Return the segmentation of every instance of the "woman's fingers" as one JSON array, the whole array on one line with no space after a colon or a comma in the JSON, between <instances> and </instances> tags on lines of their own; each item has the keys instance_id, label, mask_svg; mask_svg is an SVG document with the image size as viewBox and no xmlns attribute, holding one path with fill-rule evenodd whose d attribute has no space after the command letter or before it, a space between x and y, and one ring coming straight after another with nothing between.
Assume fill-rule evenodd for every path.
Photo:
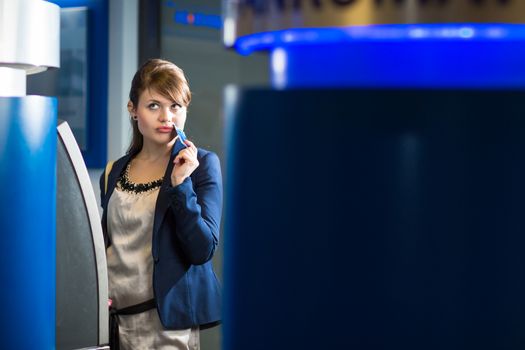
<instances>
[{"instance_id":1,"label":"woman's fingers","mask_svg":"<svg viewBox=\"0 0 525 350\"><path fill-rule=\"evenodd\" d=\"M197 156L197 152L198 152L197 148L192 141L188 140L186 140L185 143L188 147L188 148L192 150L192 151L195 155L196 156Z\"/></svg>"},{"instance_id":2,"label":"woman's fingers","mask_svg":"<svg viewBox=\"0 0 525 350\"><path fill-rule=\"evenodd\" d=\"M174 157L173 163L177 165L180 165L181 161L182 159L183 161L183 158L180 152L179 153L175 158Z\"/></svg>"},{"instance_id":3,"label":"woman's fingers","mask_svg":"<svg viewBox=\"0 0 525 350\"><path fill-rule=\"evenodd\" d=\"M174 166L171 177L172 185L175 186L181 183L186 178L190 176L193 172L199 165L197 155L198 151L194 144L190 141L185 141L187 147L183 149L178 153L174 159Z\"/></svg>"},{"instance_id":4,"label":"woman's fingers","mask_svg":"<svg viewBox=\"0 0 525 350\"><path fill-rule=\"evenodd\" d=\"M182 160L184 162L188 162L192 164L198 164L197 155L195 151L188 147L188 148L181 150L175 158L174 161L175 164L180 164Z\"/></svg>"}]
</instances>

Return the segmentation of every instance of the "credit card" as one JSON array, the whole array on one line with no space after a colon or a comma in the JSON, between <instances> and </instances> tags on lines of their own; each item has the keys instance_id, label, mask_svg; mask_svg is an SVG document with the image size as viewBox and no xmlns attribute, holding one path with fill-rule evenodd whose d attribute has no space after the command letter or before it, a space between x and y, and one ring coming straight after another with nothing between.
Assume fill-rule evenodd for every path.
<instances>
[{"instance_id":1,"label":"credit card","mask_svg":"<svg viewBox=\"0 0 525 350\"><path fill-rule=\"evenodd\" d=\"M187 146L184 142L187 138L184 132L173 124L173 127L178 136L175 141L175 143L172 150L172 154L174 155L178 154L181 150L187 147Z\"/></svg>"},{"instance_id":2,"label":"credit card","mask_svg":"<svg viewBox=\"0 0 525 350\"><path fill-rule=\"evenodd\" d=\"M173 126L176 132L180 139L181 139L181 140L183 144L185 140L186 141L187 138L183 130L178 128L175 125Z\"/></svg>"}]
</instances>

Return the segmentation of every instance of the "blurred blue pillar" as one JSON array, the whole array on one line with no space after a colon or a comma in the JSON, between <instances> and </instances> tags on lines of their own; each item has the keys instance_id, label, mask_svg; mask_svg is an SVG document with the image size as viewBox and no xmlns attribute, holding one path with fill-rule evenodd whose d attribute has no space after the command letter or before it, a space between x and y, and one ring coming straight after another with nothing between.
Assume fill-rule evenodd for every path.
<instances>
[{"instance_id":1,"label":"blurred blue pillar","mask_svg":"<svg viewBox=\"0 0 525 350\"><path fill-rule=\"evenodd\" d=\"M0 348L29 350L40 349L55 349L55 261L56 199L57 103L56 98L39 96L26 96L26 75L38 73L59 65L59 38L60 26L59 7L43 0L26 0L22 1L0 0L0 185L2 189L0 199L0 297L2 308L0 315Z\"/></svg>"},{"instance_id":2,"label":"blurred blue pillar","mask_svg":"<svg viewBox=\"0 0 525 350\"><path fill-rule=\"evenodd\" d=\"M265 8L266 2L245 2L236 8L238 32L248 32L246 21L255 18L251 35L228 38L229 21L225 22L225 37L242 55L260 49L271 51L271 71L274 88L231 88L226 91L227 114L227 185L225 239L224 350L303 349L522 349L525 345L525 279L525 256L518 247L524 247L525 177L525 124L523 116L525 81L525 40L523 25L472 25L364 26L356 29L326 26L335 15L327 16L324 28L293 28L293 23L317 22L329 5L323 2L314 15L305 8L286 11L285 5ZM431 2L369 1L369 10L388 11L388 3L413 15L432 6L445 20L458 15L452 8L461 1L443 2L439 7ZM472 6L465 16L487 12L496 23L500 12L512 16L523 3L501 1L496 9L485 2L463 2L464 8ZM336 2L349 8L367 1ZM261 30L262 23L281 30ZM289 19L290 29L278 28Z\"/></svg>"},{"instance_id":3,"label":"blurred blue pillar","mask_svg":"<svg viewBox=\"0 0 525 350\"><path fill-rule=\"evenodd\" d=\"M1 348L12 349L55 349L55 263L56 195L56 125L57 107L55 98L36 96L26 97L0 97L0 181L3 189L0 198L0 221L2 225L0 237L0 277L2 284L0 295L3 307L0 314Z\"/></svg>"}]
</instances>

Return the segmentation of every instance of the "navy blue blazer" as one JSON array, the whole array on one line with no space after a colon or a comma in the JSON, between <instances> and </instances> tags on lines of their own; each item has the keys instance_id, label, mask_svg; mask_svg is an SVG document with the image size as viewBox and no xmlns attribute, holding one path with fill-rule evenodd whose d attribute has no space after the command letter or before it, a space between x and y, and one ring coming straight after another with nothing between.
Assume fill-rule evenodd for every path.
<instances>
[{"instance_id":1,"label":"navy blue blazer","mask_svg":"<svg viewBox=\"0 0 525 350\"><path fill-rule=\"evenodd\" d=\"M198 149L198 157L199 165L193 173L178 186L172 188L170 177L173 167L174 153L172 155L161 186L155 208L152 242L152 253L154 262L153 277L153 287L157 308L161 322L166 329L185 329L198 326L205 328L217 324L220 320L221 301L220 286L212 267L211 260L218 245L222 206L222 179L219 160L216 154L202 149ZM103 210L102 224L106 248L112 243L107 231L107 205L120 175L134 155L127 155L115 161L108 178L107 192L104 196L105 173L100 177L101 195L101 202Z\"/></svg>"}]
</instances>

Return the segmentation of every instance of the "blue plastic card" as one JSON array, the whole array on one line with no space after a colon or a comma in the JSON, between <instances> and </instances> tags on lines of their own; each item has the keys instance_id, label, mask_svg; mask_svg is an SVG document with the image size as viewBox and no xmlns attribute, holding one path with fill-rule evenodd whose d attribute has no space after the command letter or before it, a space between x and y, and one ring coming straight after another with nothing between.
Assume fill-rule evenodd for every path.
<instances>
[{"instance_id":1,"label":"blue plastic card","mask_svg":"<svg viewBox=\"0 0 525 350\"><path fill-rule=\"evenodd\" d=\"M187 147L185 143L184 142L187 138L184 132L180 129L173 125L173 127L176 132L178 136L173 147L172 154L176 155L177 154L183 149Z\"/></svg>"},{"instance_id":2,"label":"blue plastic card","mask_svg":"<svg viewBox=\"0 0 525 350\"><path fill-rule=\"evenodd\" d=\"M185 140L186 141L187 138L183 130L178 128L175 125L174 128L176 131L178 135L182 142L183 144Z\"/></svg>"}]
</instances>

